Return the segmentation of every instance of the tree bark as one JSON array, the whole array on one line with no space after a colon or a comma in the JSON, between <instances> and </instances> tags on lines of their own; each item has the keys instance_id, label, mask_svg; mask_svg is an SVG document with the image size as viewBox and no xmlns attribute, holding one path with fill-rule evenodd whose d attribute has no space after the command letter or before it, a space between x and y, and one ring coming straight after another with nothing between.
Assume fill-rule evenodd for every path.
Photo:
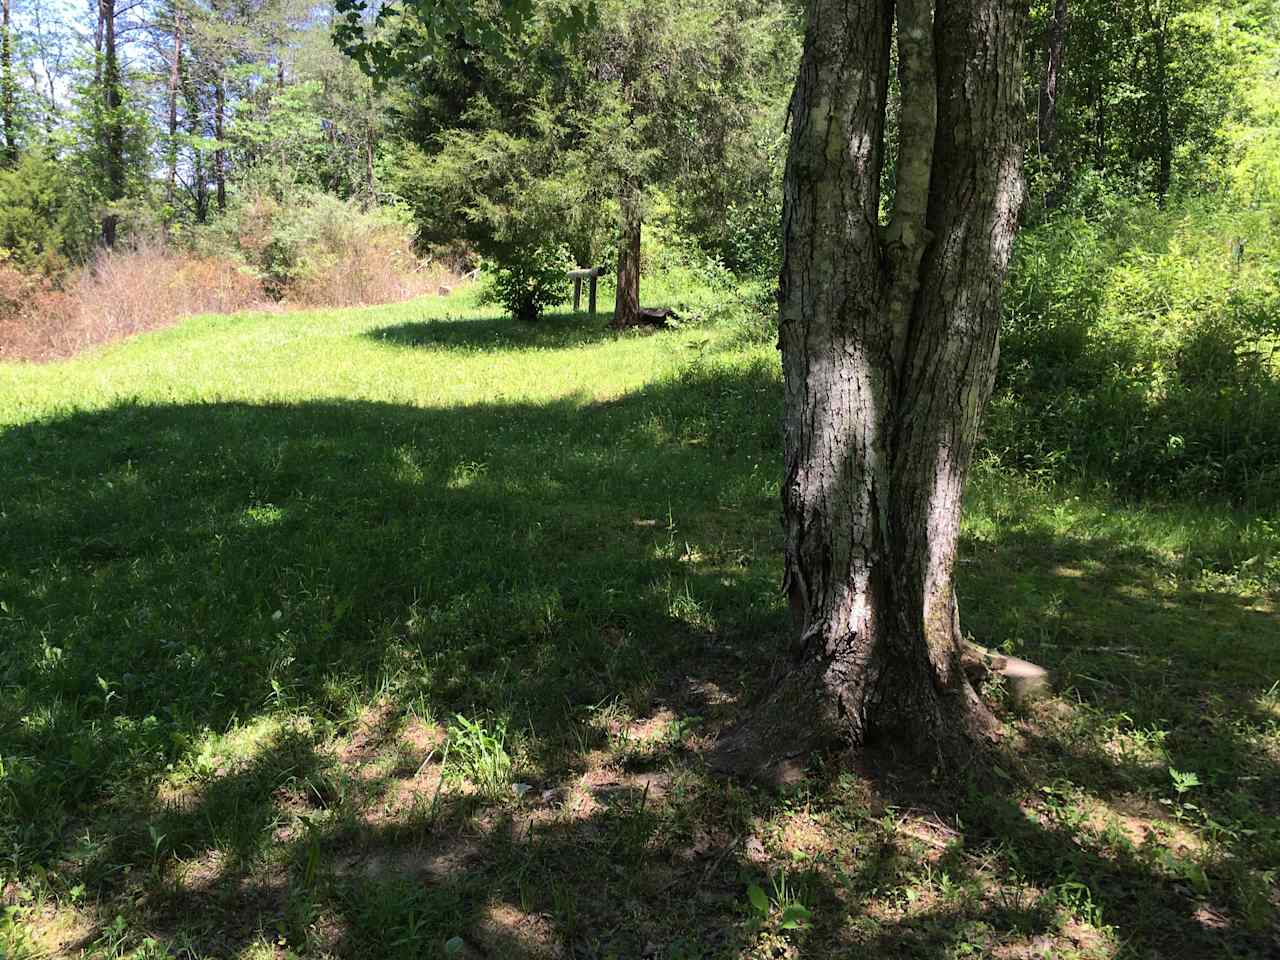
<instances>
[{"instance_id":1,"label":"tree bark","mask_svg":"<svg viewBox=\"0 0 1280 960\"><path fill-rule=\"evenodd\" d=\"M367 209L377 203L377 192L374 163L376 140L376 133L373 120L373 109L372 94L366 90L365 101L365 141L364 145L365 175L365 201L363 206Z\"/></svg>"},{"instance_id":2,"label":"tree bark","mask_svg":"<svg viewBox=\"0 0 1280 960\"><path fill-rule=\"evenodd\" d=\"M617 291L614 316L612 324L615 328L624 329L637 325L640 321L639 294L642 220L639 190L631 185L624 188L621 203L621 224L617 276Z\"/></svg>"},{"instance_id":3,"label":"tree bark","mask_svg":"<svg viewBox=\"0 0 1280 960\"><path fill-rule=\"evenodd\" d=\"M125 193L123 102L120 73L116 47L115 14L115 0L100 0L100 22L103 45L101 92L104 110L104 158L107 208L102 219L102 240L107 247L113 247L116 241L119 216L118 203L123 200Z\"/></svg>"},{"instance_id":4,"label":"tree bark","mask_svg":"<svg viewBox=\"0 0 1280 960\"><path fill-rule=\"evenodd\" d=\"M168 84L168 141L166 202L171 212L174 206L176 191L178 145L177 139L178 127L178 98L181 73L183 36L180 15L175 5L174 9L173 40L173 49Z\"/></svg>"},{"instance_id":5,"label":"tree bark","mask_svg":"<svg viewBox=\"0 0 1280 960\"><path fill-rule=\"evenodd\" d=\"M208 190L203 150L196 141L204 132L201 108L197 87L184 61L180 69L180 83L183 89L186 106L186 116L187 132L192 140L192 181L191 188L196 222L202 224L207 221L208 211Z\"/></svg>"},{"instance_id":6,"label":"tree bark","mask_svg":"<svg viewBox=\"0 0 1280 960\"><path fill-rule=\"evenodd\" d=\"M1059 79L1064 62L1069 18L1068 0L1056 0L1046 39L1045 67L1040 89L1038 119L1038 135L1040 156L1054 174L1058 174L1058 112L1057 107ZM1055 184L1046 197L1046 206L1051 208L1057 205L1061 192Z\"/></svg>"},{"instance_id":7,"label":"tree bark","mask_svg":"<svg viewBox=\"0 0 1280 960\"><path fill-rule=\"evenodd\" d=\"M218 76L215 82L215 98L214 131L217 144L214 155L214 172L217 208L220 214L226 212L226 190L225 148L223 143L225 104L225 85L222 77Z\"/></svg>"},{"instance_id":8,"label":"tree bark","mask_svg":"<svg viewBox=\"0 0 1280 960\"><path fill-rule=\"evenodd\" d=\"M1157 122L1157 140L1158 164L1156 190L1158 201L1163 206L1171 186L1172 164L1174 146L1170 120L1167 74L1167 36L1168 20L1167 13L1163 8L1156 12L1152 12L1148 3L1148 14L1153 34L1155 87Z\"/></svg>"},{"instance_id":9,"label":"tree bark","mask_svg":"<svg viewBox=\"0 0 1280 960\"><path fill-rule=\"evenodd\" d=\"M2 17L0 24L0 84L4 88L0 92L0 113L2 117L4 132L4 158L7 165L11 165L17 162L18 156L17 134L15 122L15 104L11 28L11 0L1 0Z\"/></svg>"},{"instance_id":10,"label":"tree bark","mask_svg":"<svg viewBox=\"0 0 1280 960\"><path fill-rule=\"evenodd\" d=\"M885 230L878 226L885 109L894 9L893 0L810 0L802 64L791 105L791 142L784 182L784 260L780 282L780 346L783 358L785 477L783 496L786 588L797 638L782 680L754 717L722 739L712 761L723 770L760 772L829 733L857 746L885 737L934 762L951 763L988 729L991 719L961 669L961 641L953 577L964 483L996 365L999 301L1024 191L1021 169L1023 9L1018 0L900 0L896 10L902 87L902 152L893 217Z\"/></svg>"},{"instance_id":11,"label":"tree bark","mask_svg":"<svg viewBox=\"0 0 1280 960\"><path fill-rule=\"evenodd\" d=\"M45 122L46 134L51 135L55 127L55 120L59 112L57 100L55 76L59 71L55 67L55 58L50 55L49 46L45 31L41 4L34 4L31 8L35 42L48 92L48 109L45 113ZM40 81L35 73L34 60L30 66L32 73L32 90L38 90ZM60 52L56 59L56 65L60 67L62 59Z\"/></svg>"},{"instance_id":12,"label":"tree bark","mask_svg":"<svg viewBox=\"0 0 1280 960\"><path fill-rule=\"evenodd\" d=\"M104 32L104 0L96 0L97 17L95 33L95 84L100 87L102 80L103 63L102 59ZM90 3L91 8L96 4Z\"/></svg>"}]
</instances>

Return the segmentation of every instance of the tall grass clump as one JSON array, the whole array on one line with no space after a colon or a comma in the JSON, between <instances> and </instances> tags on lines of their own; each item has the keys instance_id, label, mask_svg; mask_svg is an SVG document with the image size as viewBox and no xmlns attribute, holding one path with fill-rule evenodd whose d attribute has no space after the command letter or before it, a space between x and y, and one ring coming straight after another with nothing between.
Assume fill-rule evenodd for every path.
<instances>
[{"instance_id":1,"label":"tall grass clump","mask_svg":"<svg viewBox=\"0 0 1280 960\"><path fill-rule=\"evenodd\" d=\"M405 300L436 289L447 277L442 269L420 261L412 247L412 227L407 212L395 207L362 207L358 202L318 193L283 202L265 194L248 197L232 215L201 234L197 245L217 250L234 249L258 275L268 293L275 299L316 306L356 306Z\"/></svg>"},{"instance_id":2,"label":"tall grass clump","mask_svg":"<svg viewBox=\"0 0 1280 960\"><path fill-rule=\"evenodd\" d=\"M1122 204L1088 215L1069 210L1022 234L1006 296L1001 371L986 431L986 445L1006 462L1030 473L1074 476L1104 483L1128 495L1210 497L1259 506L1280 502L1280 372L1274 355L1280 342L1280 218L1274 210L1223 211L1192 206L1165 210L1145 204Z\"/></svg>"},{"instance_id":3,"label":"tall grass clump","mask_svg":"<svg viewBox=\"0 0 1280 960\"><path fill-rule=\"evenodd\" d=\"M143 239L131 245L99 250L81 270L56 278L27 274L10 267L0 267L0 360L47 360L70 356L88 347L168 325L189 314L234 312L264 301L262 286L253 274L231 259L211 255L195 256L160 241Z\"/></svg>"}]
</instances>

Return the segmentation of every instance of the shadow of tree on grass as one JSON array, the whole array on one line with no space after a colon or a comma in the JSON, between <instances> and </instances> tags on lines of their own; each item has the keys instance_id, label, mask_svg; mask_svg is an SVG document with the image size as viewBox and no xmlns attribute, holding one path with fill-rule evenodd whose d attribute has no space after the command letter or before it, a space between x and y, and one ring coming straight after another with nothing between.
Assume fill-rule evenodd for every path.
<instances>
[{"instance_id":1,"label":"shadow of tree on grass","mask_svg":"<svg viewBox=\"0 0 1280 960\"><path fill-rule=\"evenodd\" d=\"M516 351L538 349L565 349L617 338L618 333L608 328L610 317L602 312L591 318L587 313L550 312L534 323L523 322L501 315L472 319L446 318L399 324L374 330L366 335L370 340L407 347L455 350L491 350Z\"/></svg>"},{"instance_id":2,"label":"shadow of tree on grass","mask_svg":"<svg viewBox=\"0 0 1280 960\"><path fill-rule=\"evenodd\" d=\"M1196 803L1229 828L1278 782L1275 760L1258 754L1250 732L1267 721L1255 697L1274 662L1270 615L1223 595L1220 614L1241 630L1250 667L1159 682L1181 651L1213 661L1208 645L1159 646L1160 629L1204 614L1151 587L1158 560L1100 540L1071 541L1032 527L966 546L965 613L983 640L1028 627L1028 650L1082 700L1079 720L1023 724L1026 755L1005 779L956 792L880 770L850 777L838 757L821 758L806 782L780 795L706 777L700 747L750 697L787 626L777 590L777 381L766 368L695 372L610 403L488 404L442 410L349 401L278 405L124 406L16 427L0 434L0 748L6 767L0 826L20 871L41 863L66 887L87 886L104 925L116 910L171 949L232 957L261 942L343 956L431 956L457 935L475 956L766 957L771 936L799 957L890 956L939 958L1000 949L1015 957L1073 948L1085 955L1268 956L1272 933L1244 929L1230 886L1253 874L1248 849L1277 835L1223 836L1203 859L1207 894L1159 860L1159 847L1116 843L1037 802L1079 790L1104 798L1168 794L1163 766L1106 752L1098 729L1128 729L1118 714L1165 719L1168 758L1210 778ZM436 728L454 713L507 723L530 794L489 803L461 788L420 741L383 766L336 750L378 698L395 705L381 737L391 743L410 720ZM1141 640L1126 641L1123 656L1096 655L1101 625L1072 627L1071 605L1122 605ZM745 892L753 882L773 896L782 875L813 914L808 930L786 932L753 911ZM637 755L625 740L658 718L668 727ZM422 343L483 346L496 326ZM908 819L946 828L928 843L901 831ZM527 345L552 346L584 333L569 323ZM1198 685L1218 694L1213 712L1190 705Z\"/></svg>"}]
</instances>

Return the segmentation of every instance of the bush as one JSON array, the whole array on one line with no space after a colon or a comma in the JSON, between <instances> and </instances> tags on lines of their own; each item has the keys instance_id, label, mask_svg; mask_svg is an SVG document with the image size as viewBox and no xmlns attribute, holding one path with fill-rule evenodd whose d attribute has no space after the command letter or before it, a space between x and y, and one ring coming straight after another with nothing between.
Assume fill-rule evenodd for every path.
<instances>
[{"instance_id":1,"label":"bush","mask_svg":"<svg viewBox=\"0 0 1280 960\"><path fill-rule=\"evenodd\" d=\"M536 322L548 307L566 302L571 282L566 273L572 267L572 260L562 247L530 245L509 248L497 259L484 262L483 269L485 280L480 295L481 302L502 305L513 318L528 322Z\"/></svg>"},{"instance_id":2,"label":"bush","mask_svg":"<svg viewBox=\"0 0 1280 960\"><path fill-rule=\"evenodd\" d=\"M412 250L410 221L405 211L392 207L363 208L356 202L314 192L284 203L264 194L250 195L222 220L194 234L194 248L223 255L232 250L254 270L271 298L311 305L351 306L400 301L433 290L443 278L443 270L425 269Z\"/></svg>"},{"instance_id":3,"label":"bush","mask_svg":"<svg viewBox=\"0 0 1280 960\"><path fill-rule=\"evenodd\" d=\"M169 325L183 316L198 313L235 311L261 302L265 297L260 283L249 271L232 261L211 257L194 257L156 242L145 242L138 245L99 251L87 267L61 289L47 278L24 274L10 266L0 267L0 359L46 360L69 356L89 346Z\"/></svg>"},{"instance_id":4,"label":"bush","mask_svg":"<svg viewBox=\"0 0 1280 960\"><path fill-rule=\"evenodd\" d=\"M261 285L251 272L227 259L210 256L193 257L157 241L143 242L133 247L99 251L70 290L80 307L84 330L94 342L125 336L166 325L182 316L200 313L229 313L261 302L265 296Z\"/></svg>"},{"instance_id":5,"label":"bush","mask_svg":"<svg viewBox=\"0 0 1280 960\"><path fill-rule=\"evenodd\" d=\"M91 202L65 164L37 149L25 152L13 167L0 171L0 249L7 261L25 272L54 277L66 271L72 263L83 263L96 240L98 228Z\"/></svg>"},{"instance_id":6,"label":"bush","mask_svg":"<svg viewBox=\"0 0 1280 960\"><path fill-rule=\"evenodd\" d=\"M72 352L66 345L67 336L73 327L78 313L75 301L46 277L24 274L12 265L0 263L0 360L37 360L63 356Z\"/></svg>"},{"instance_id":7,"label":"bush","mask_svg":"<svg viewBox=\"0 0 1280 960\"><path fill-rule=\"evenodd\" d=\"M1006 295L1000 376L985 433L988 447L1007 462L1029 472L1053 475L1065 473L1096 480L1135 495L1211 496L1258 505L1280 503L1280 376L1272 352L1280 337L1280 218L1264 211L1229 213L1192 207L1170 210L1133 204L1108 209L1088 220L1068 211L1022 234Z\"/></svg>"}]
</instances>

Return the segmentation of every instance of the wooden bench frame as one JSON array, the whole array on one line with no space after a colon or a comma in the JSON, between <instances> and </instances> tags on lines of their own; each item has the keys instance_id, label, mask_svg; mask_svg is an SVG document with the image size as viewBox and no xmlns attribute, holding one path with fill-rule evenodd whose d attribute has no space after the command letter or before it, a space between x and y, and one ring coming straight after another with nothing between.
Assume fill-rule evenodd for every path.
<instances>
[{"instance_id":1,"label":"wooden bench frame","mask_svg":"<svg viewBox=\"0 0 1280 960\"><path fill-rule=\"evenodd\" d=\"M568 271L568 277L574 281L573 310L575 314L580 310L582 283L583 279L589 279L589 315L595 317L597 310L597 286L598 278L606 272L607 268L603 266Z\"/></svg>"}]
</instances>

